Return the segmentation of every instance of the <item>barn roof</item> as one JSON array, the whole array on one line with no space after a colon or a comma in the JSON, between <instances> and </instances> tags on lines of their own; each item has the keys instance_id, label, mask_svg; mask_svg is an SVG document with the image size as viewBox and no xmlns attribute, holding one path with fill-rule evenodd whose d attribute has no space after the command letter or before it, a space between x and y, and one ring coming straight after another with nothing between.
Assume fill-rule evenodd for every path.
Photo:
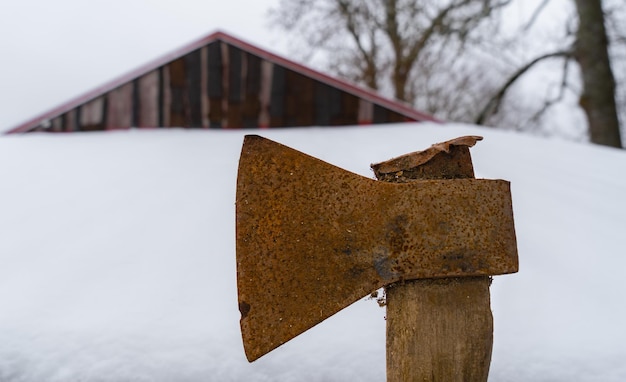
<instances>
[{"instance_id":1,"label":"barn roof","mask_svg":"<svg viewBox=\"0 0 626 382\"><path fill-rule=\"evenodd\" d=\"M118 78L92 90L17 126L7 132L7 134L44 130L43 126L49 126L51 121L100 97L138 79L143 76L213 43L219 41L247 53L258 57L263 60L320 83L392 112L400 116L406 121L438 121L432 116L418 111L403 102L392 100L384 97L374 91L363 88L347 81L330 76L258 47L221 31L217 31L165 55Z\"/></svg>"}]
</instances>

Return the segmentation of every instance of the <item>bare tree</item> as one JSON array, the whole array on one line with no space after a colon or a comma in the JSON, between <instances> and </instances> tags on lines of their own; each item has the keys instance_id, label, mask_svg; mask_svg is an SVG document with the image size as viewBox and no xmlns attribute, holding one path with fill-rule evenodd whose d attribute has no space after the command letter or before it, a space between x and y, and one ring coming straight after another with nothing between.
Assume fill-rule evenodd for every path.
<instances>
[{"instance_id":1,"label":"bare tree","mask_svg":"<svg viewBox=\"0 0 626 382\"><path fill-rule=\"evenodd\" d=\"M616 92L615 97L621 129L621 137L626 133L626 3L622 0L604 0L603 6L608 38L609 38L609 53L616 84Z\"/></svg>"},{"instance_id":2,"label":"bare tree","mask_svg":"<svg viewBox=\"0 0 626 382\"><path fill-rule=\"evenodd\" d=\"M613 74L609 52L609 38L605 25L605 15L601 0L574 0L577 22L573 31L566 33L574 38L571 43L554 51L545 53L534 58L518 67L492 96L476 119L476 123L485 123L492 116L498 112L508 90L521 79L523 75L539 64L547 60L560 59L563 63L563 69L561 73L560 90L555 97L545 99L542 106L535 112L536 120L550 108L563 100L566 89L571 88L569 71L572 61L579 66L582 88L579 95L579 104L585 113L587 119L589 140L594 143L622 148L618 110L616 103L616 83ZM543 0L524 29L533 24L549 0ZM620 34L613 40L618 44Z\"/></svg>"},{"instance_id":3,"label":"bare tree","mask_svg":"<svg viewBox=\"0 0 626 382\"><path fill-rule=\"evenodd\" d=\"M591 142L621 148L621 143L619 123L615 101L615 82L609 58L608 47L609 43L604 23L604 16L601 0L575 0L579 18L575 57L581 68L583 84L583 92L580 99L580 103L587 117Z\"/></svg>"},{"instance_id":4,"label":"bare tree","mask_svg":"<svg viewBox=\"0 0 626 382\"><path fill-rule=\"evenodd\" d=\"M310 50L324 49L329 53L330 68L339 75L391 95L400 100L415 104L443 118L472 120L481 102L478 89L493 81L494 76L481 79L481 72L459 71L458 66L469 65L458 61L461 52L466 52L467 46L487 37L484 28L495 28L493 14L512 1L510 0L341 0L281 0L278 7L271 12L271 19L275 25L306 39Z\"/></svg>"},{"instance_id":5,"label":"bare tree","mask_svg":"<svg viewBox=\"0 0 626 382\"><path fill-rule=\"evenodd\" d=\"M339 75L410 103L443 119L492 125L506 125L519 129L546 131L550 129L545 120L558 105L577 99L587 118L587 135L592 142L621 148L619 116L626 120L626 5L622 0L563 0L559 6L570 4L571 17L562 24L565 34L553 41L544 41L534 57L526 54L523 60L507 60L505 52L516 49L537 23L554 24L553 18L540 17L557 0L540 0L536 9L518 31L521 37L496 42L500 24L499 15L513 0L282 0L271 15L274 24L298 37L305 37L310 52L325 51L329 68ZM555 83L542 95L526 86L524 95L514 88L539 67L547 67L557 62L560 66L551 71ZM526 106L522 100L529 95L531 99ZM620 68L615 79L612 68ZM581 113L580 126L584 124Z\"/></svg>"}]
</instances>

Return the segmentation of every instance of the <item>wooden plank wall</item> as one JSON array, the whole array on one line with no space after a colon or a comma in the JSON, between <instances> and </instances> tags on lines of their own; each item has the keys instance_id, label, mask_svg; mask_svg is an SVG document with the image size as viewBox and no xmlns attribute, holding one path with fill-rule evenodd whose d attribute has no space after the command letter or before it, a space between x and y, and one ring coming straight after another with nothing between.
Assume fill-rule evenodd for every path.
<instances>
[{"instance_id":1,"label":"wooden plank wall","mask_svg":"<svg viewBox=\"0 0 626 382\"><path fill-rule=\"evenodd\" d=\"M216 41L168 63L58 116L39 126L34 130L58 132L110 130L116 129L184 127L191 128L235 128L350 125L407 121L405 116L344 91L263 59L256 55L220 41Z\"/></svg>"}]
</instances>

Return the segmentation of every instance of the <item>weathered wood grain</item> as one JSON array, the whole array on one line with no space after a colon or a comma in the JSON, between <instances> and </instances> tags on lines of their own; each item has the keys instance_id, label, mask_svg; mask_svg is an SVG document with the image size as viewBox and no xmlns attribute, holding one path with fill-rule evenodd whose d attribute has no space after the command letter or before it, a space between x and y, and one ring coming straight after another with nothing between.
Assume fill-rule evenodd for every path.
<instances>
[{"instance_id":1,"label":"weathered wood grain","mask_svg":"<svg viewBox=\"0 0 626 382\"><path fill-rule=\"evenodd\" d=\"M105 103L103 97L99 97L84 104L80 109L80 122L81 130L85 131L102 130L104 129L104 109Z\"/></svg>"},{"instance_id":2,"label":"weathered wood grain","mask_svg":"<svg viewBox=\"0 0 626 382\"><path fill-rule=\"evenodd\" d=\"M148 73L140 77L137 82L138 92L138 120L137 127L158 127L159 125L159 74L157 70Z\"/></svg>"},{"instance_id":3,"label":"weathered wood grain","mask_svg":"<svg viewBox=\"0 0 626 382\"><path fill-rule=\"evenodd\" d=\"M387 382L430 381L453 382L487 382L493 343L493 321L490 305L490 277L479 277L411 280L386 287L387 329ZM451 146L449 153L441 152L417 167L421 170L403 169L394 180L402 182L420 179L447 178L474 178L474 173L468 146Z\"/></svg>"}]
</instances>

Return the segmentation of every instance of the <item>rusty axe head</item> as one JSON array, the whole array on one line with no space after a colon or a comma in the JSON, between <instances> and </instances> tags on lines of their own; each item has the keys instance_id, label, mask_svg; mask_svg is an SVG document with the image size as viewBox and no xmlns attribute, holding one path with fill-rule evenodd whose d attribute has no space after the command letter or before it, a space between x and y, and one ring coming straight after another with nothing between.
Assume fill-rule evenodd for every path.
<instances>
[{"instance_id":1,"label":"rusty axe head","mask_svg":"<svg viewBox=\"0 0 626 382\"><path fill-rule=\"evenodd\" d=\"M245 136L238 171L236 203L236 235L237 281L243 343L248 360L253 361L380 287L399 281L411 279L505 274L517 271L517 254L509 183L502 180L482 180L470 179L417 181L409 183L390 183L372 180L349 172L259 136Z\"/></svg>"}]
</instances>

